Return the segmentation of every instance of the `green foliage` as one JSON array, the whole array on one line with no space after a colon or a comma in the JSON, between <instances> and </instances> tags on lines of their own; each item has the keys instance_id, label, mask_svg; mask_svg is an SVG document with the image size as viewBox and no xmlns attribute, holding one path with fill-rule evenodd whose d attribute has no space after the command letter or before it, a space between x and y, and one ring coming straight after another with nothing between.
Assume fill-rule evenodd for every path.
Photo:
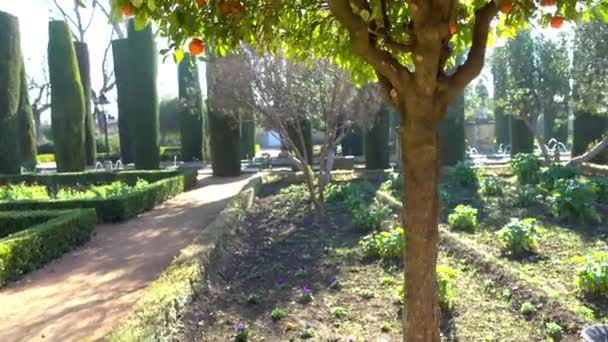
<instances>
[{"instance_id":1,"label":"green foliage","mask_svg":"<svg viewBox=\"0 0 608 342\"><path fill-rule=\"evenodd\" d=\"M133 140L135 137L135 125L129 108L130 104L134 99L129 96L128 87L129 76L128 55L130 47L129 39L116 39L111 42L112 46L114 72L116 83L118 118L119 136L121 159L125 164L133 163L134 145Z\"/></svg>"},{"instance_id":2,"label":"green foliage","mask_svg":"<svg viewBox=\"0 0 608 342\"><path fill-rule=\"evenodd\" d=\"M203 101L199 78L197 60L186 53L184 58L178 66L179 94L181 107L180 112L181 141L183 160L187 161L196 160L202 160L204 127L204 114Z\"/></svg>"},{"instance_id":3,"label":"green foliage","mask_svg":"<svg viewBox=\"0 0 608 342\"><path fill-rule=\"evenodd\" d=\"M549 322L545 324L545 331L549 338L553 341L558 341L561 339L562 335L562 327L556 323L554 322Z\"/></svg>"},{"instance_id":4,"label":"green foliage","mask_svg":"<svg viewBox=\"0 0 608 342\"><path fill-rule=\"evenodd\" d=\"M452 180L459 185L463 187L472 188L478 188L478 177L476 171L467 164L463 162L458 162L452 169L450 175Z\"/></svg>"},{"instance_id":5,"label":"green foliage","mask_svg":"<svg viewBox=\"0 0 608 342\"><path fill-rule=\"evenodd\" d=\"M448 106L446 117L439 123L439 151L441 163L444 166L452 166L460 162L464 161L466 145L465 128L465 103L464 94L462 94L455 98Z\"/></svg>"},{"instance_id":6,"label":"green foliage","mask_svg":"<svg viewBox=\"0 0 608 342\"><path fill-rule=\"evenodd\" d=\"M482 195L487 196L498 196L502 195L505 184L499 180L499 178L491 176L480 177L480 187L479 191Z\"/></svg>"},{"instance_id":7,"label":"green foliage","mask_svg":"<svg viewBox=\"0 0 608 342\"><path fill-rule=\"evenodd\" d=\"M344 201L349 198L358 197L360 189L354 184L350 182L334 182L327 185L325 189L324 197L327 202L332 202L334 201L339 202Z\"/></svg>"},{"instance_id":8,"label":"green foliage","mask_svg":"<svg viewBox=\"0 0 608 342\"><path fill-rule=\"evenodd\" d=\"M240 125L240 129L241 149L240 147L241 155L241 159L252 159L255 155L255 122L253 118L249 118L245 116L241 116Z\"/></svg>"},{"instance_id":9,"label":"green foliage","mask_svg":"<svg viewBox=\"0 0 608 342\"><path fill-rule=\"evenodd\" d=\"M385 259L395 259L402 258L405 246L404 243L404 229L400 227L394 227L388 231L374 232L364 237L359 242L362 252L365 257L375 257Z\"/></svg>"},{"instance_id":10,"label":"green foliage","mask_svg":"<svg viewBox=\"0 0 608 342\"><path fill-rule=\"evenodd\" d=\"M510 164L512 171L515 176L520 184L537 184L539 181L539 177L541 169L542 164L538 157L533 154L529 153L518 153L511 159Z\"/></svg>"},{"instance_id":11,"label":"green foliage","mask_svg":"<svg viewBox=\"0 0 608 342\"><path fill-rule=\"evenodd\" d=\"M340 306L331 308L331 314L333 317L338 319L346 317L348 313L346 309L343 307L338 307Z\"/></svg>"},{"instance_id":12,"label":"green foliage","mask_svg":"<svg viewBox=\"0 0 608 342\"><path fill-rule=\"evenodd\" d=\"M58 216L58 211L51 211L35 210L33 211L4 211L0 212L0 239L20 231L47 221Z\"/></svg>"},{"instance_id":13,"label":"green foliage","mask_svg":"<svg viewBox=\"0 0 608 342\"><path fill-rule=\"evenodd\" d=\"M454 287L453 280L456 274L455 270L449 267L445 266L438 266L436 270L437 274L438 290L438 301L440 306L442 310L447 311L451 310L453 308L455 297L456 296Z\"/></svg>"},{"instance_id":14,"label":"green foliage","mask_svg":"<svg viewBox=\"0 0 608 342\"><path fill-rule=\"evenodd\" d=\"M540 185L543 190L548 191L552 191L554 188L555 182L562 179L570 179L575 178L581 174L580 169L574 166L566 166L559 164L553 164L547 168L543 169L540 174Z\"/></svg>"},{"instance_id":15,"label":"green foliage","mask_svg":"<svg viewBox=\"0 0 608 342\"><path fill-rule=\"evenodd\" d=\"M281 308L274 308L271 313L271 318L273 322L276 322L284 318L287 314L285 310Z\"/></svg>"},{"instance_id":16,"label":"green foliage","mask_svg":"<svg viewBox=\"0 0 608 342\"><path fill-rule=\"evenodd\" d=\"M602 296L608 298L608 252L604 251L598 251L583 257L578 257L573 260L582 266L576 271L575 284L579 289L582 292L588 295Z\"/></svg>"},{"instance_id":17,"label":"green foliage","mask_svg":"<svg viewBox=\"0 0 608 342\"><path fill-rule=\"evenodd\" d=\"M138 179L135 185L131 186L120 181L115 182L105 185L95 186L82 190L76 190L69 188L61 188L56 194L55 199L106 199L118 197L126 195L133 191L145 189L149 184L146 180Z\"/></svg>"},{"instance_id":18,"label":"green foliage","mask_svg":"<svg viewBox=\"0 0 608 342\"><path fill-rule=\"evenodd\" d=\"M460 204L454 208L454 210L448 217L448 222L451 228L454 229L468 231L474 231L478 225L477 216L478 210L470 206Z\"/></svg>"},{"instance_id":19,"label":"green foliage","mask_svg":"<svg viewBox=\"0 0 608 342\"><path fill-rule=\"evenodd\" d=\"M388 174L388 179L380 185L380 190L388 192L394 194L400 194L402 189L403 189L403 179L401 173L396 172L392 172Z\"/></svg>"},{"instance_id":20,"label":"green foliage","mask_svg":"<svg viewBox=\"0 0 608 342\"><path fill-rule=\"evenodd\" d=\"M158 169L160 161L159 114L159 102L157 86L157 52L155 40L151 24L137 30L135 20L130 20L128 24L128 80L127 85L129 100L127 104L133 131L134 160L136 169Z\"/></svg>"},{"instance_id":21,"label":"green foliage","mask_svg":"<svg viewBox=\"0 0 608 342\"><path fill-rule=\"evenodd\" d=\"M604 204L608 204L608 177L595 177L591 179L591 182L595 185L597 196L597 201L600 203Z\"/></svg>"},{"instance_id":22,"label":"green foliage","mask_svg":"<svg viewBox=\"0 0 608 342\"><path fill-rule=\"evenodd\" d=\"M596 199L597 187L595 183L582 179L563 179L554 182L554 189L548 198L550 205L552 214L556 217L560 219L582 222L588 221L601 222L601 218L595 209L594 204Z\"/></svg>"},{"instance_id":23,"label":"green foliage","mask_svg":"<svg viewBox=\"0 0 608 342\"><path fill-rule=\"evenodd\" d=\"M366 169L374 170L377 169L387 169L389 166L389 155L390 151L388 146L389 142L389 112L393 109L386 104L383 104L379 112L376 116L372 127L364 134L364 145L365 165Z\"/></svg>"},{"instance_id":24,"label":"green foliage","mask_svg":"<svg viewBox=\"0 0 608 342\"><path fill-rule=\"evenodd\" d=\"M528 302L524 302L520 307L520 313L526 316L529 316L535 313L536 311L536 307L532 304Z\"/></svg>"},{"instance_id":25,"label":"green foliage","mask_svg":"<svg viewBox=\"0 0 608 342\"><path fill-rule=\"evenodd\" d=\"M95 133L95 125L91 105L92 101L91 84L91 76L89 52L87 44L83 42L74 42L74 46L80 75L80 79L84 97L84 115L85 121L84 125L85 137L85 149L86 165L94 165L97 158L96 154Z\"/></svg>"},{"instance_id":26,"label":"green foliage","mask_svg":"<svg viewBox=\"0 0 608 342\"><path fill-rule=\"evenodd\" d=\"M381 331L385 333L389 333L389 332L393 331L393 326L390 322L384 321L382 322Z\"/></svg>"},{"instance_id":27,"label":"green foliage","mask_svg":"<svg viewBox=\"0 0 608 342\"><path fill-rule=\"evenodd\" d=\"M540 196L539 192L535 186L527 184L523 185L517 186L514 192L514 207L524 208L538 203L539 197Z\"/></svg>"},{"instance_id":28,"label":"green foliage","mask_svg":"<svg viewBox=\"0 0 608 342\"><path fill-rule=\"evenodd\" d=\"M96 218L94 210L88 209L79 209L56 213L56 217L4 238L0 240L0 287L8 281L17 278L23 274L40 267L70 250L88 241L94 229Z\"/></svg>"},{"instance_id":29,"label":"green foliage","mask_svg":"<svg viewBox=\"0 0 608 342\"><path fill-rule=\"evenodd\" d=\"M55 156L58 172L66 172L83 171L86 165L85 146L85 96L83 90L74 46L72 40L72 36L67 23L63 21L49 21L49 41L48 50L49 78L51 89L51 116L53 136L53 140L55 147Z\"/></svg>"},{"instance_id":30,"label":"green foliage","mask_svg":"<svg viewBox=\"0 0 608 342\"><path fill-rule=\"evenodd\" d=\"M536 220L532 218L526 218L521 220L513 217L510 222L497 232L498 236L498 240L503 250L512 255L518 257L528 253L534 253L538 252L538 241L540 234L540 230L536 223Z\"/></svg>"},{"instance_id":31,"label":"green foliage","mask_svg":"<svg viewBox=\"0 0 608 342\"><path fill-rule=\"evenodd\" d=\"M19 184L11 184L4 186L0 186L0 201L23 200L49 199L49 195L45 186L31 185L26 185L24 182Z\"/></svg>"},{"instance_id":32,"label":"green foliage","mask_svg":"<svg viewBox=\"0 0 608 342\"><path fill-rule=\"evenodd\" d=\"M382 222L388 219L391 213L391 208L377 200L375 200L372 204L368 206L365 204L361 204L356 208L352 211L354 225L363 231L368 231L379 230L381 226Z\"/></svg>"},{"instance_id":33,"label":"green foliage","mask_svg":"<svg viewBox=\"0 0 608 342\"><path fill-rule=\"evenodd\" d=\"M572 155L580 155L585 153L590 147L594 146L597 140L601 140L608 129L608 114L604 113L603 115L593 112L575 112L575 119L573 124ZM598 156L591 160L592 162L601 163L607 162L604 160L605 152L601 152Z\"/></svg>"},{"instance_id":34,"label":"green foliage","mask_svg":"<svg viewBox=\"0 0 608 342\"><path fill-rule=\"evenodd\" d=\"M19 109L21 89L21 75L22 63L21 46L19 30L19 23L17 17L5 12L0 11L0 123L0 174L19 174L21 170L21 157L19 151Z\"/></svg>"},{"instance_id":35,"label":"green foliage","mask_svg":"<svg viewBox=\"0 0 608 342\"><path fill-rule=\"evenodd\" d=\"M29 97L26 71L24 66L22 64L21 75L21 84L19 110L19 148L21 156L21 165L26 166L26 168L31 170L37 163L37 157L36 134L32 108Z\"/></svg>"}]
</instances>

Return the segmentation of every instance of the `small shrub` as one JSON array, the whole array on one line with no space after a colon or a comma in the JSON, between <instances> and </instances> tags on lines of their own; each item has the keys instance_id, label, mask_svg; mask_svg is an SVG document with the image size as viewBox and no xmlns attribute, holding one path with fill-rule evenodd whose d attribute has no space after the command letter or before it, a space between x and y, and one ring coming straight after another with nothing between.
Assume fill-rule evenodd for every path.
<instances>
[{"instance_id":1,"label":"small shrub","mask_svg":"<svg viewBox=\"0 0 608 342\"><path fill-rule=\"evenodd\" d=\"M536 307L532 304L528 302L524 302L521 306L520 309L520 313L526 316L529 316L535 313L536 309Z\"/></svg>"},{"instance_id":2,"label":"small shrub","mask_svg":"<svg viewBox=\"0 0 608 342\"><path fill-rule=\"evenodd\" d=\"M276 322L286 317L286 312L284 309L278 308L274 308L271 313L271 317L272 321Z\"/></svg>"},{"instance_id":3,"label":"small shrub","mask_svg":"<svg viewBox=\"0 0 608 342\"><path fill-rule=\"evenodd\" d=\"M556 341L560 340L562 336L562 327L558 324L554 322L550 322L545 324L545 331L547 335L551 340Z\"/></svg>"},{"instance_id":4,"label":"small shrub","mask_svg":"<svg viewBox=\"0 0 608 342\"><path fill-rule=\"evenodd\" d=\"M510 222L497 232L499 242L503 250L514 256L520 256L526 253L536 253L538 250L538 240L540 233L540 231L536 224L536 220L532 218L526 218L521 220L513 217Z\"/></svg>"},{"instance_id":5,"label":"small shrub","mask_svg":"<svg viewBox=\"0 0 608 342\"><path fill-rule=\"evenodd\" d=\"M384 321L382 322L381 331L384 333L389 333L393 331L393 325L389 322Z\"/></svg>"},{"instance_id":6,"label":"small shrub","mask_svg":"<svg viewBox=\"0 0 608 342\"><path fill-rule=\"evenodd\" d=\"M487 176L481 178L480 183L480 193L485 196L497 196L502 195L503 191L504 184L501 183L497 177Z\"/></svg>"},{"instance_id":7,"label":"small shrub","mask_svg":"<svg viewBox=\"0 0 608 342\"><path fill-rule=\"evenodd\" d=\"M0 185L0 201L27 200L40 200L49 199L50 197L45 186L37 185L30 185L23 183L17 184L10 184L4 186Z\"/></svg>"},{"instance_id":8,"label":"small shrub","mask_svg":"<svg viewBox=\"0 0 608 342\"><path fill-rule=\"evenodd\" d=\"M249 336L250 336L250 331L247 325L240 324L235 327L235 331L234 340L236 342L245 342L247 341Z\"/></svg>"},{"instance_id":9,"label":"small shrub","mask_svg":"<svg viewBox=\"0 0 608 342\"><path fill-rule=\"evenodd\" d=\"M394 277L390 276L387 276L383 277L381 282L383 286L391 286L395 285L396 281L395 281Z\"/></svg>"},{"instance_id":10,"label":"small shrub","mask_svg":"<svg viewBox=\"0 0 608 342\"><path fill-rule=\"evenodd\" d=\"M537 204L539 200L540 195L536 187L532 185L526 185L516 186L514 194L514 206L516 207L523 208Z\"/></svg>"},{"instance_id":11,"label":"small shrub","mask_svg":"<svg viewBox=\"0 0 608 342\"><path fill-rule=\"evenodd\" d=\"M380 185L380 190L391 193L397 193L401 191L403 187L403 179L400 173L394 172L393 172L388 175L388 179Z\"/></svg>"},{"instance_id":12,"label":"small shrub","mask_svg":"<svg viewBox=\"0 0 608 342\"><path fill-rule=\"evenodd\" d=\"M458 162L453 168L451 174L453 180L458 184L463 187L472 188L478 188L478 177L476 171L464 162Z\"/></svg>"},{"instance_id":13,"label":"small shrub","mask_svg":"<svg viewBox=\"0 0 608 342\"><path fill-rule=\"evenodd\" d=\"M554 189L548 199L550 204L552 214L557 218L581 222L589 221L600 222L601 218L595 209L594 204L596 198L597 186L592 182L585 180L575 179L556 180Z\"/></svg>"},{"instance_id":14,"label":"small shrub","mask_svg":"<svg viewBox=\"0 0 608 342\"><path fill-rule=\"evenodd\" d=\"M539 176L542 164L538 157L533 154L525 154L521 153L516 155L511 159L510 164L512 170L517 179L520 184L537 184L539 181Z\"/></svg>"},{"instance_id":15,"label":"small shrub","mask_svg":"<svg viewBox=\"0 0 608 342\"><path fill-rule=\"evenodd\" d=\"M367 257L376 257L384 259L395 259L403 257L404 247L404 230L400 227L395 227L388 231L375 232L366 236L362 239L359 242L363 255Z\"/></svg>"},{"instance_id":16,"label":"small shrub","mask_svg":"<svg viewBox=\"0 0 608 342\"><path fill-rule=\"evenodd\" d=\"M341 307L335 307L331 309L331 314L333 317L338 319L343 318L347 316L347 311L345 308Z\"/></svg>"},{"instance_id":17,"label":"small shrub","mask_svg":"<svg viewBox=\"0 0 608 342\"><path fill-rule=\"evenodd\" d=\"M594 184L596 189L597 201L600 203L608 205L608 177L595 177L590 180L593 184Z\"/></svg>"},{"instance_id":18,"label":"small shrub","mask_svg":"<svg viewBox=\"0 0 608 342\"><path fill-rule=\"evenodd\" d=\"M388 219L391 213L391 208L376 200L368 207L362 204L358 206L353 212L353 223L360 229L364 231L370 231L377 230L381 227L382 222Z\"/></svg>"},{"instance_id":19,"label":"small shrub","mask_svg":"<svg viewBox=\"0 0 608 342\"><path fill-rule=\"evenodd\" d=\"M375 293L371 290L367 289L360 289L355 292L360 296L360 297L367 300L371 299L375 297Z\"/></svg>"},{"instance_id":20,"label":"small shrub","mask_svg":"<svg viewBox=\"0 0 608 342\"><path fill-rule=\"evenodd\" d=\"M308 323L306 323L303 329L300 333L300 338L305 339L309 339L314 337L315 336L315 332L311 325Z\"/></svg>"},{"instance_id":21,"label":"small shrub","mask_svg":"<svg viewBox=\"0 0 608 342\"><path fill-rule=\"evenodd\" d=\"M313 291L309 288L305 287L303 289L302 287L302 292L301 301L304 303L310 303L314 301Z\"/></svg>"},{"instance_id":22,"label":"small shrub","mask_svg":"<svg viewBox=\"0 0 608 342\"><path fill-rule=\"evenodd\" d=\"M343 201L352 196L356 196L358 191L357 187L353 183L347 182L337 182L328 184L324 191L324 196L327 202L338 201Z\"/></svg>"},{"instance_id":23,"label":"small shrub","mask_svg":"<svg viewBox=\"0 0 608 342\"><path fill-rule=\"evenodd\" d=\"M453 279L456 274L455 270L449 267L442 266L438 266L436 270L437 274L438 290L438 301L440 306L442 310L447 311L451 310L453 307L455 296L455 292L453 283Z\"/></svg>"},{"instance_id":24,"label":"small shrub","mask_svg":"<svg viewBox=\"0 0 608 342\"><path fill-rule=\"evenodd\" d=\"M590 295L602 296L608 298L608 252L604 251L599 251L583 257L578 257L574 260L582 266L576 271L575 284L581 292Z\"/></svg>"},{"instance_id":25,"label":"small shrub","mask_svg":"<svg viewBox=\"0 0 608 342\"><path fill-rule=\"evenodd\" d=\"M575 178L580 175L580 171L577 167L571 166L567 166L559 164L554 164L543 170L540 175L540 182L541 188L547 191L552 191L554 187L555 182L559 180L566 179L570 179Z\"/></svg>"},{"instance_id":26,"label":"small shrub","mask_svg":"<svg viewBox=\"0 0 608 342\"><path fill-rule=\"evenodd\" d=\"M456 206L454 210L448 217L448 222L451 228L459 230L472 231L478 226L477 217L478 210L467 205L461 205Z\"/></svg>"}]
</instances>

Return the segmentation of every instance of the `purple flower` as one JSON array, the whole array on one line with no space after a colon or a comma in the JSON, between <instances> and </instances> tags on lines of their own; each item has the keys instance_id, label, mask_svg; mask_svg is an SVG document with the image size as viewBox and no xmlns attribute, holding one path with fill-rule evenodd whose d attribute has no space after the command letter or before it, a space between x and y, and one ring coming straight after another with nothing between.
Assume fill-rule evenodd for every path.
<instances>
[{"instance_id":1,"label":"purple flower","mask_svg":"<svg viewBox=\"0 0 608 342\"><path fill-rule=\"evenodd\" d=\"M305 323L305 329L310 329L312 326L310 323Z\"/></svg>"},{"instance_id":2,"label":"purple flower","mask_svg":"<svg viewBox=\"0 0 608 342\"><path fill-rule=\"evenodd\" d=\"M338 276L336 275L332 275L334 276L330 277L330 284L336 283L335 282L338 280Z\"/></svg>"},{"instance_id":3,"label":"purple flower","mask_svg":"<svg viewBox=\"0 0 608 342\"><path fill-rule=\"evenodd\" d=\"M303 288L302 289L302 293L304 296L308 296L313 294L313 291L310 289L306 287L305 287Z\"/></svg>"},{"instance_id":4,"label":"purple flower","mask_svg":"<svg viewBox=\"0 0 608 342\"><path fill-rule=\"evenodd\" d=\"M303 272L307 272L307 266L305 264L301 264L300 267L300 271Z\"/></svg>"},{"instance_id":5,"label":"purple flower","mask_svg":"<svg viewBox=\"0 0 608 342\"><path fill-rule=\"evenodd\" d=\"M242 324L238 324L240 325L235 326L235 331L238 333L242 333L246 331L247 330L247 326Z\"/></svg>"},{"instance_id":6,"label":"purple flower","mask_svg":"<svg viewBox=\"0 0 608 342\"><path fill-rule=\"evenodd\" d=\"M281 278L277 280L276 285L279 286L283 286L285 283L285 279L283 278Z\"/></svg>"},{"instance_id":7,"label":"purple flower","mask_svg":"<svg viewBox=\"0 0 608 342\"><path fill-rule=\"evenodd\" d=\"M608 248L605 246L604 246L600 248L600 251L605 252L608 250Z\"/></svg>"}]
</instances>

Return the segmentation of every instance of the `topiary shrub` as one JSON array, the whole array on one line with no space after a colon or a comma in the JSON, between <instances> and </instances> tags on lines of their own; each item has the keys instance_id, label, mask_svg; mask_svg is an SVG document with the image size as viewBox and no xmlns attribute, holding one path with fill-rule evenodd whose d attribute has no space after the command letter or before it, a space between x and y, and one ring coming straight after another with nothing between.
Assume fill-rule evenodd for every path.
<instances>
[{"instance_id":1,"label":"topiary shrub","mask_svg":"<svg viewBox=\"0 0 608 342\"><path fill-rule=\"evenodd\" d=\"M527 253L534 253L538 252L538 241L540 234L539 228L536 224L536 220L532 218L526 218L521 220L513 217L510 222L497 232L499 242L504 252L517 257L525 255Z\"/></svg>"},{"instance_id":2,"label":"topiary shrub","mask_svg":"<svg viewBox=\"0 0 608 342\"><path fill-rule=\"evenodd\" d=\"M375 200L372 204L368 206L362 203L352 211L354 225L363 231L369 231L376 230L380 229L382 222L389 218L391 211L390 207L379 202L380 201Z\"/></svg>"},{"instance_id":3,"label":"topiary shrub","mask_svg":"<svg viewBox=\"0 0 608 342\"><path fill-rule=\"evenodd\" d=\"M542 164L540 160L534 154L528 153L518 153L511 159L510 164L513 173L516 177L518 182L521 184L537 184L539 181L540 175L539 177Z\"/></svg>"},{"instance_id":4,"label":"topiary shrub","mask_svg":"<svg viewBox=\"0 0 608 342\"><path fill-rule=\"evenodd\" d=\"M453 212L448 216L448 223L452 229L468 231L473 231L478 226L477 217L478 210L470 206L460 204L454 208Z\"/></svg>"},{"instance_id":5,"label":"topiary shrub","mask_svg":"<svg viewBox=\"0 0 608 342\"><path fill-rule=\"evenodd\" d=\"M563 179L554 182L554 189L548 198L550 205L552 214L556 217L560 219L582 222L588 221L597 222L601 222L601 219L594 206L597 194L598 188L595 183L581 179Z\"/></svg>"},{"instance_id":6,"label":"topiary shrub","mask_svg":"<svg viewBox=\"0 0 608 342\"><path fill-rule=\"evenodd\" d=\"M402 258L405 246L404 243L404 229L397 226L388 231L374 232L362 238L359 243L362 253L365 257L369 257L387 259L397 259Z\"/></svg>"},{"instance_id":7,"label":"topiary shrub","mask_svg":"<svg viewBox=\"0 0 608 342\"><path fill-rule=\"evenodd\" d=\"M581 292L587 295L602 296L608 298L608 252L604 251L598 251L583 257L581 256L573 258L576 263L580 264L580 268L576 271L575 284Z\"/></svg>"},{"instance_id":8,"label":"topiary shrub","mask_svg":"<svg viewBox=\"0 0 608 342\"><path fill-rule=\"evenodd\" d=\"M456 271L450 267L444 266L439 266L436 268L438 287L438 302L441 309L445 311L448 311L452 309L454 304L456 294L454 288L453 279L456 275Z\"/></svg>"},{"instance_id":9,"label":"topiary shrub","mask_svg":"<svg viewBox=\"0 0 608 342\"><path fill-rule=\"evenodd\" d=\"M477 188L479 184L478 183L478 177L476 171L467 164L463 162L458 162L452 169L450 174L452 179L458 184L463 187L472 188Z\"/></svg>"}]
</instances>

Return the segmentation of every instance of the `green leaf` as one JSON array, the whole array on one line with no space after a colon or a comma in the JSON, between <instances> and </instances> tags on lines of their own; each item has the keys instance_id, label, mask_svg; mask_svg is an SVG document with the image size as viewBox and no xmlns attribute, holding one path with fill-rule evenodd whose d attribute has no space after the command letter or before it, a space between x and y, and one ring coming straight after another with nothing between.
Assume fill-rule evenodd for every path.
<instances>
[{"instance_id":1,"label":"green leaf","mask_svg":"<svg viewBox=\"0 0 608 342\"><path fill-rule=\"evenodd\" d=\"M143 3L143 0L131 0L132 5L137 8L141 7Z\"/></svg>"},{"instance_id":2,"label":"green leaf","mask_svg":"<svg viewBox=\"0 0 608 342\"><path fill-rule=\"evenodd\" d=\"M370 18L370 12L364 9L365 10L361 10L359 14L361 17L365 22L369 22Z\"/></svg>"},{"instance_id":3,"label":"green leaf","mask_svg":"<svg viewBox=\"0 0 608 342\"><path fill-rule=\"evenodd\" d=\"M138 13L134 20L134 26L136 30L141 30L145 28L148 24L150 20L148 14L144 12L139 12L141 13Z\"/></svg>"},{"instance_id":4,"label":"green leaf","mask_svg":"<svg viewBox=\"0 0 608 342\"><path fill-rule=\"evenodd\" d=\"M177 49L174 53L174 55L173 55L175 63L178 64L183 60L184 56L184 51L181 49Z\"/></svg>"},{"instance_id":5,"label":"green leaf","mask_svg":"<svg viewBox=\"0 0 608 342\"><path fill-rule=\"evenodd\" d=\"M155 1L156 0L147 0L147 5L150 11L155 11L157 7Z\"/></svg>"}]
</instances>

